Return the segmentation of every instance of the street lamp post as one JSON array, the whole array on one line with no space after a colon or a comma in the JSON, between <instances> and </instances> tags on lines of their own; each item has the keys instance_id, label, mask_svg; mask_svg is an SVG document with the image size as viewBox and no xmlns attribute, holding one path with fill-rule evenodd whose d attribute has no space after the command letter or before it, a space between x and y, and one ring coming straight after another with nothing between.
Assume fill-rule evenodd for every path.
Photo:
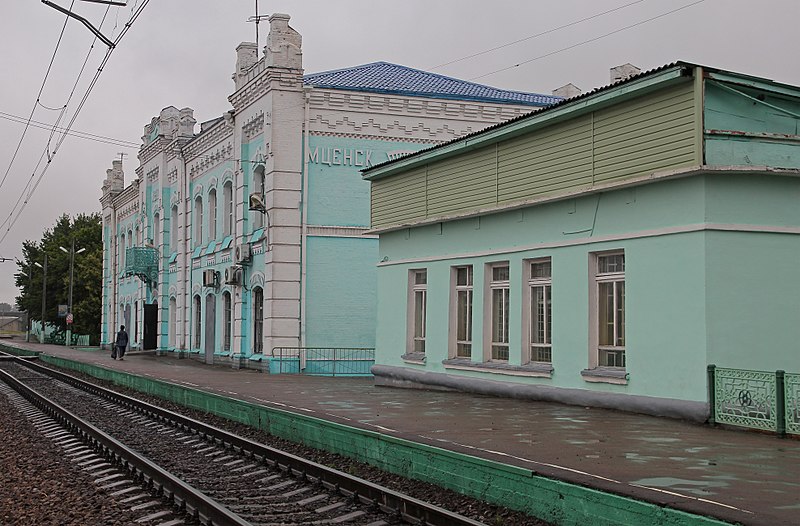
<instances>
[{"instance_id":1,"label":"street lamp post","mask_svg":"<svg viewBox=\"0 0 800 526\"><path fill-rule=\"evenodd\" d=\"M72 298L73 286L74 264L74 258L75 254L80 253L86 250L85 248L80 248L76 253L75 248L75 242L73 238L70 251L59 245L59 249L66 253L70 253L70 269L69 282L68 305L68 316L71 316L72 312ZM65 346L69 346L71 343L71 323L68 322L66 333Z\"/></svg>"},{"instance_id":2,"label":"street lamp post","mask_svg":"<svg viewBox=\"0 0 800 526\"><path fill-rule=\"evenodd\" d=\"M44 343L45 335L45 320L46 298L46 288L47 266L48 259L46 252L44 255L44 264L43 266L37 262L34 262L35 265L43 269L42 301L41 326L40 343Z\"/></svg>"}]
</instances>

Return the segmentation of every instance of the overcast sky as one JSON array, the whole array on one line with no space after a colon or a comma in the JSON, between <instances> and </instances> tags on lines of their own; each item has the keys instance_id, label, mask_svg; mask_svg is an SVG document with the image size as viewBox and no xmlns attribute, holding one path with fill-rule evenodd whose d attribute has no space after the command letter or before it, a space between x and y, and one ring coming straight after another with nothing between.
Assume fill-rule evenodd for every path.
<instances>
[{"instance_id":1,"label":"overcast sky","mask_svg":"<svg viewBox=\"0 0 800 526\"><path fill-rule=\"evenodd\" d=\"M630 62L646 71L679 59L800 85L800 69L795 53L800 4L797 0L577 0L541 1L413 0L391 1L361 0L259 1L260 13L290 13L290 25L302 34L305 72L311 73L383 60L508 89L544 93L570 82L586 91L608 83L609 67ZM38 180L48 157L37 167L51 133L30 126L12 165L11 161L25 127L15 117L29 118L67 17L37 0L3 0L0 22L0 71L0 181L0 258L20 258L22 241L40 239L43 231L53 226L58 215L99 212L100 186L113 159L123 151L127 185L133 177L143 126L165 106L191 107L198 122L213 119L231 108L226 100L232 89L236 47L241 41L254 41L254 25L246 20L255 13L255 0L157 0L150 2L116 47L73 126L73 130L134 143L126 146L67 136L32 195L23 189ZM32 120L52 125L59 117L88 53L90 58L60 124L68 123L106 51L99 41L90 55L91 32L77 21L70 19L65 30ZM113 40L120 33L133 8L145 0L128 0L126 8L110 8L101 32ZM107 7L79 0L52 0L99 26ZM14 263L0 263L0 302L13 303L18 290L13 286ZM9 216L20 198L28 204L18 216ZM260 48L264 45L268 23L260 24ZM49 150L59 141L55 135Z\"/></svg>"}]
</instances>

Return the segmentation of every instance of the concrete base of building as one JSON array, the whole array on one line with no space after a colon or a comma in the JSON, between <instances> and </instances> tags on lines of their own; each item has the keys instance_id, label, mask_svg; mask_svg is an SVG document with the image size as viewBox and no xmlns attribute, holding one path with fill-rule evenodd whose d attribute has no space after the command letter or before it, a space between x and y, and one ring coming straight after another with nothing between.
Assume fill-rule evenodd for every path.
<instances>
[{"instance_id":1,"label":"concrete base of building","mask_svg":"<svg viewBox=\"0 0 800 526\"><path fill-rule=\"evenodd\" d=\"M663 417L682 419L700 423L707 422L710 413L708 403L704 402L602 392L589 390L536 385L528 385L458 376L449 374L418 371L403 367L376 365L371 368L375 381L375 385L382 386L436 390L456 391L510 398L561 403L571 405L605 408Z\"/></svg>"}]
</instances>

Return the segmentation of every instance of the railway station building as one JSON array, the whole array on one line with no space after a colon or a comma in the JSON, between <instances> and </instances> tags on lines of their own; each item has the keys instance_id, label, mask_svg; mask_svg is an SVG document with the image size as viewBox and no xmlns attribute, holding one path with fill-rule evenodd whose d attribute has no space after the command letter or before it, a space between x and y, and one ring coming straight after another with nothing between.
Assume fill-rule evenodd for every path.
<instances>
[{"instance_id":1,"label":"railway station building","mask_svg":"<svg viewBox=\"0 0 800 526\"><path fill-rule=\"evenodd\" d=\"M303 74L301 35L289 25L289 15L271 15L270 30L262 56L253 42L237 46L231 111L198 125L192 108L166 107L145 126L134 178L126 182L121 161L114 161L101 188L104 248L102 342L110 345L120 324L129 328L131 347L192 354L209 363L227 361L236 366L255 366L276 347L374 348L375 343L378 236L366 233L370 225L370 183L362 179L360 170L415 151L439 144L558 102L560 97L502 90L383 62L312 74Z\"/></svg>"},{"instance_id":2,"label":"railway station building","mask_svg":"<svg viewBox=\"0 0 800 526\"><path fill-rule=\"evenodd\" d=\"M686 63L674 63L554 104L542 110L365 170L364 178L371 182L371 231L379 240L376 364L372 369L378 384L449 389L623 409L704 421L709 414L708 365L744 370L800 372L800 205L800 88L750 76ZM746 413L775 394L766 383L748 393ZM716 397L735 397L746 391L734 383ZM797 409L800 385L785 391Z\"/></svg>"}]
</instances>

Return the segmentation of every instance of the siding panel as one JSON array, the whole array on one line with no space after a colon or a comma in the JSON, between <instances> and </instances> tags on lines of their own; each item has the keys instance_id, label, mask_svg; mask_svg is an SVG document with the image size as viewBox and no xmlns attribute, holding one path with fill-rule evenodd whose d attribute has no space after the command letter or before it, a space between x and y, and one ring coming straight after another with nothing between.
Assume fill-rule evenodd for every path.
<instances>
[{"instance_id":1,"label":"siding panel","mask_svg":"<svg viewBox=\"0 0 800 526\"><path fill-rule=\"evenodd\" d=\"M467 152L405 173L372 182L372 227L381 227L471 211L581 190L588 190L597 184L698 164L696 147L697 137L693 81L687 81L561 122L471 152Z\"/></svg>"},{"instance_id":2,"label":"siding panel","mask_svg":"<svg viewBox=\"0 0 800 526\"><path fill-rule=\"evenodd\" d=\"M425 217L425 187L426 171L424 167L412 171L400 177L376 181L371 184L371 219L373 227L379 227L406 222Z\"/></svg>"}]
</instances>

